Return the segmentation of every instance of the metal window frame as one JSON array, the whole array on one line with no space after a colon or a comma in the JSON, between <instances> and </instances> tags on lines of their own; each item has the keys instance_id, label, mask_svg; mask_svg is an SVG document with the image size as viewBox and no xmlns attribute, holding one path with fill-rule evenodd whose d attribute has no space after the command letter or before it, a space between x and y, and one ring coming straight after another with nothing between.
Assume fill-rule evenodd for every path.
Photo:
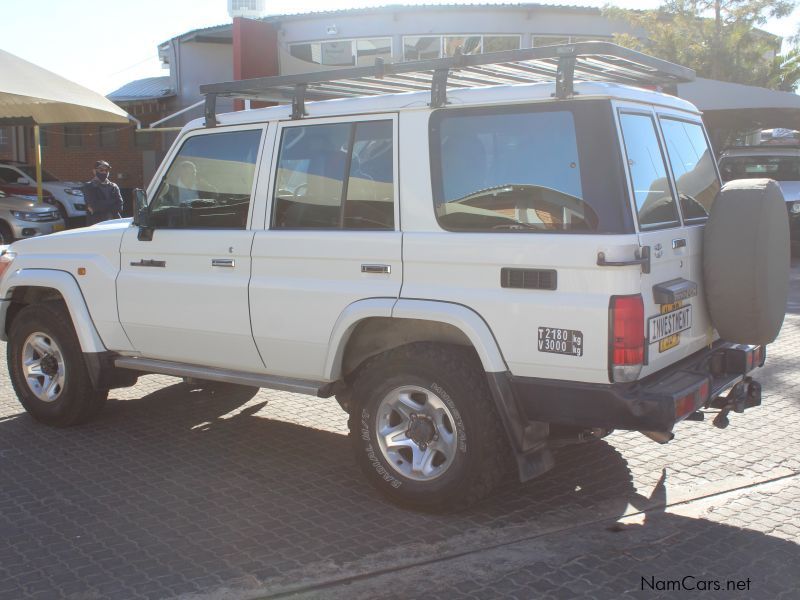
<instances>
[{"instance_id":1,"label":"metal window frame","mask_svg":"<svg viewBox=\"0 0 800 600\"><path fill-rule=\"evenodd\" d=\"M306 114L305 101L378 95L414 91L431 91L431 108L439 108L447 105L447 89L555 81L557 99L574 96L574 80L614 82L638 86L670 86L695 80L695 72L691 69L607 42L598 41L530 48L481 54L465 55L426 60L390 63L378 59L374 66L346 68L293 75L283 75L204 85L199 88L205 96L206 127L216 126L216 98L222 96L274 102L292 102L292 119L300 119Z\"/></svg>"}]
</instances>

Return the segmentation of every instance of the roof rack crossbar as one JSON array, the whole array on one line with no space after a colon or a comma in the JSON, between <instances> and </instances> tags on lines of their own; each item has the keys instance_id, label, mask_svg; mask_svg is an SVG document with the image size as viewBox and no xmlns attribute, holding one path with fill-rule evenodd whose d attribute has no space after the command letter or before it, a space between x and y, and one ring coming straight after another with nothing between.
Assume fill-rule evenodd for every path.
<instances>
[{"instance_id":1,"label":"roof rack crossbar","mask_svg":"<svg viewBox=\"0 0 800 600\"><path fill-rule=\"evenodd\" d=\"M575 80L606 81L649 86L669 86L694 80L694 72L690 69L607 42L596 41L469 55L458 53L451 57L394 63L377 59L374 66L356 67L293 75L283 75L204 85L199 90L206 95L206 122L209 127L216 124L216 96L284 102L290 100L292 104L292 118L301 118L306 115L305 101L426 90L430 90L430 105L435 108L447 106L447 90L456 88L556 80L556 98L566 98L572 96Z\"/></svg>"}]
</instances>

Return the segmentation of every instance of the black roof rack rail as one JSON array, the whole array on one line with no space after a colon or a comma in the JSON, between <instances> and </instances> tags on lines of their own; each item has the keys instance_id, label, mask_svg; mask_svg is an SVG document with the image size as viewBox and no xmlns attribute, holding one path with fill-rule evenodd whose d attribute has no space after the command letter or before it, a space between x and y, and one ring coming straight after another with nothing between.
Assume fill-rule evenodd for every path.
<instances>
[{"instance_id":1,"label":"black roof rack rail","mask_svg":"<svg viewBox=\"0 0 800 600\"><path fill-rule=\"evenodd\" d=\"M377 95L401 92L430 90L432 108L446 106L448 89L504 84L526 83L556 80L556 98L572 97L574 78L586 81L607 81L639 86L670 86L694 80L696 73L691 69L608 42L591 41L472 55L457 54L447 58L391 63L376 59L375 66L345 68L293 75L283 75L204 85L199 88L206 98L206 126L216 126L216 97L228 97L277 102L292 102L292 119L302 118L305 114L305 101Z\"/></svg>"}]
</instances>

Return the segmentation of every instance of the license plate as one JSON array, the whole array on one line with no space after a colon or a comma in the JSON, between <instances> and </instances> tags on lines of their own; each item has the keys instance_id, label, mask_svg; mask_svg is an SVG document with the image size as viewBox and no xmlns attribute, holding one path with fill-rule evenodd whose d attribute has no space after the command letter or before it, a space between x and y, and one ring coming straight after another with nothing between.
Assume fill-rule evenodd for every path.
<instances>
[{"instance_id":1,"label":"license plate","mask_svg":"<svg viewBox=\"0 0 800 600\"><path fill-rule=\"evenodd\" d=\"M659 352L662 352L679 344L680 338L680 332L690 329L692 325L692 304L683 307L682 303L660 305L662 314L655 317L651 317L648 322L648 337L649 343L659 342Z\"/></svg>"},{"instance_id":2,"label":"license plate","mask_svg":"<svg viewBox=\"0 0 800 600\"><path fill-rule=\"evenodd\" d=\"M538 348L539 352L562 354L581 357L583 352L583 335L581 331L558 328L544 327L538 327Z\"/></svg>"},{"instance_id":3,"label":"license plate","mask_svg":"<svg viewBox=\"0 0 800 600\"><path fill-rule=\"evenodd\" d=\"M57 223L53 225L53 232L63 231L65 228L65 226L64 225L60 223Z\"/></svg>"}]
</instances>

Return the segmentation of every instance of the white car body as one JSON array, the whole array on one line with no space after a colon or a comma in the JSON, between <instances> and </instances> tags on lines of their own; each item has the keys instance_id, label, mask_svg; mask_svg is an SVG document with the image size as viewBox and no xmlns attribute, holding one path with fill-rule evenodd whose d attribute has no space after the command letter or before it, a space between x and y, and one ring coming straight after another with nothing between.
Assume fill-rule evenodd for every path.
<instances>
[{"instance_id":1,"label":"white car body","mask_svg":"<svg viewBox=\"0 0 800 600\"><path fill-rule=\"evenodd\" d=\"M135 220L119 219L12 245L13 264L0 279L0 336L7 336L6 317L18 310L22 291L45 287L65 302L88 364L251 385L337 398L349 412L346 396L351 379L370 358L418 342L471 347L481 364L524 480L549 469L553 458L541 455L548 422L532 417L554 393L553 410L567 415L558 425L588 427L604 436L614 427L660 433L654 439L666 440L673 425L742 378L743 372L712 382L710 374L685 377L681 365L700 363L718 340L704 300L702 249L706 209L697 202L685 209L677 188L693 177L705 176L713 202L720 181L698 110L688 102L666 94L609 83L575 83L575 98L554 101L554 83L450 90L446 109L431 109L428 91L308 103L304 117L294 120L289 105L219 115L214 128L199 119L184 127L146 190L150 203ZM561 110L575 116L591 107L604 117L602 143L617 172L605 200L620 227L609 232L592 226L592 207L576 195L533 184L527 187L576 199L551 201L556 208L541 211L533 200L492 216L500 224L475 231L444 226L438 205L433 160L449 160L435 119L482 114L539 115ZM318 128L338 125L349 130L349 153L339 194L337 227L286 226L293 207L325 215L335 181L326 169L343 151L340 145L322 149ZM645 199L634 184L633 171L654 161L626 155L638 130L625 129L627 121L644 128L662 154L662 175L648 183ZM706 146L682 181L668 165L666 123L693 130L695 145ZM386 210L390 227L345 227L348 186L375 190L370 210ZM206 144L239 148L246 132L256 142L248 165L188 150ZM174 173L185 169L215 174L218 185L231 185L230 198L202 194L199 177L191 186ZM568 408L575 397L593 413L595 395L625 406L619 423ZM490 212L468 194L447 205L451 216L471 218ZM390 132L390 162L383 137L368 138L356 157L356 136L373 125ZM582 177L593 158L580 149L581 158L559 164L570 177ZM534 413L514 399L513 385L536 388ZM325 160L317 172L297 149L301 139ZM652 217L667 199L675 220L639 225L639 220ZM368 168L372 143L384 162L381 178ZM305 160L306 183L297 183L278 170L290 171ZM639 311L626 312L644 332L615 319L638 300ZM552 272L552 285L526 285L523 280L532 273L543 278ZM657 411L649 412L645 393L664 394ZM638 358L630 360L620 341L637 343ZM585 188L612 178L603 167ZM401 486L385 469L375 467L380 480ZM505 188L484 195L489 199L514 190L513 180ZM746 346L752 370L759 349ZM541 225L535 233L523 231L536 218ZM662 336L669 318L677 332ZM231 219L226 227L202 218ZM560 216L559 227L549 227L552 215ZM700 207L703 216L691 216L688 209ZM308 192L321 182L323 195ZM586 230L568 228L585 220ZM96 382L103 374L89 369Z\"/></svg>"}]
</instances>

